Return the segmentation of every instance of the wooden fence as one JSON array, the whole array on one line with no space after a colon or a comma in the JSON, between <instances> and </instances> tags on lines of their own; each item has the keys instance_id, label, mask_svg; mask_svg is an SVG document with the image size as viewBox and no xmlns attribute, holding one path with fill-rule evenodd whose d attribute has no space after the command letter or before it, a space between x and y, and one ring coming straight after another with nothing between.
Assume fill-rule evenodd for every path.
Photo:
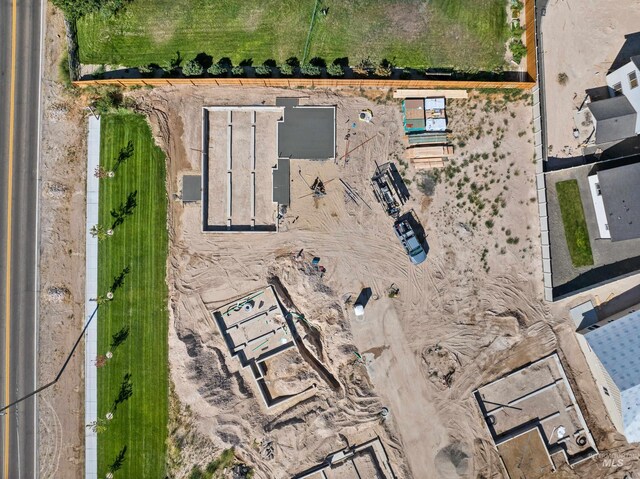
<instances>
[{"instance_id":1,"label":"wooden fence","mask_svg":"<svg viewBox=\"0 0 640 479\"><path fill-rule=\"evenodd\" d=\"M530 81L535 83L537 79L536 39L535 16L535 0L525 0L524 4L525 20L525 43L527 51L527 55L526 59L527 65L527 73Z\"/></svg>"},{"instance_id":2,"label":"wooden fence","mask_svg":"<svg viewBox=\"0 0 640 479\"><path fill-rule=\"evenodd\" d=\"M283 87L287 88L306 87L335 87L390 88L407 88L424 89L429 88L452 89L491 89L498 88L529 89L534 86L535 82L476 81L414 80L357 79L283 78L136 78L134 79L115 79L83 80L72 82L76 86L84 87L94 85L118 85L124 87L137 85L166 86L183 85L259 87Z\"/></svg>"},{"instance_id":3,"label":"wooden fence","mask_svg":"<svg viewBox=\"0 0 640 479\"><path fill-rule=\"evenodd\" d=\"M536 66L535 21L535 0L525 0L524 4L526 32L525 37L527 52L526 65L527 81L490 81L468 80L400 80L365 78L360 79L320 78L150 78L116 79L82 80L72 82L76 86L81 87L103 85L118 85L123 87L138 86L172 86L176 85L258 87L310 88L314 87L349 87L372 88L434 89L519 89L528 90L535 86L537 77Z\"/></svg>"}]
</instances>

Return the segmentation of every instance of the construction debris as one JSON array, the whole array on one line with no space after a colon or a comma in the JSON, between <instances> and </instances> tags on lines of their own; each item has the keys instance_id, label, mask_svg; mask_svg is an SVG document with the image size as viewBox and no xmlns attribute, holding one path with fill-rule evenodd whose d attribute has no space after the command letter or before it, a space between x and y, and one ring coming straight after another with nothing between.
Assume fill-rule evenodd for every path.
<instances>
[{"instance_id":1,"label":"construction debris","mask_svg":"<svg viewBox=\"0 0 640 479\"><path fill-rule=\"evenodd\" d=\"M353 199L356 204L358 203L356 199L354 198L359 198L370 210L371 208L370 206L355 189L345 181L341 179L340 180L343 185L345 189L345 190L350 198Z\"/></svg>"},{"instance_id":2,"label":"construction debris","mask_svg":"<svg viewBox=\"0 0 640 479\"><path fill-rule=\"evenodd\" d=\"M312 190L314 197L319 198L317 197L322 197L326 195L326 192L324 182L318 177L317 176L310 188Z\"/></svg>"}]
</instances>

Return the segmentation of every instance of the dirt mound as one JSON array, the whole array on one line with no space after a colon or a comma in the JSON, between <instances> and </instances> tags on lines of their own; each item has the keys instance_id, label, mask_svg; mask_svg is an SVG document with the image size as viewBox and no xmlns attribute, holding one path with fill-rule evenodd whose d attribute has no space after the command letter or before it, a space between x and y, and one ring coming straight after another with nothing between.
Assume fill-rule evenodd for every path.
<instances>
[{"instance_id":1,"label":"dirt mound","mask_svg":"<svg viewBox=\"0 0 640 479\"><path fill-rule=\"evenodd\" d=\"M467 476L469 465L469 455L464 445L458 442L454 442L449 444L438 452L435 459L436 468L440 479L457 479Z\"/></svg>"},{"instance_id":2,"label":"dirt mound","mask_svg":"<svg viewBox=\"0 0 640 479\"><path fill-rule=\"evenodd\" d=\"M426 370L427 375L432 382L442 390L450 388L454 380L455 373L460 364L456 356L452 352L438 344L424 349L422 355L422 362Z\"/></svg>"}]
</instances>

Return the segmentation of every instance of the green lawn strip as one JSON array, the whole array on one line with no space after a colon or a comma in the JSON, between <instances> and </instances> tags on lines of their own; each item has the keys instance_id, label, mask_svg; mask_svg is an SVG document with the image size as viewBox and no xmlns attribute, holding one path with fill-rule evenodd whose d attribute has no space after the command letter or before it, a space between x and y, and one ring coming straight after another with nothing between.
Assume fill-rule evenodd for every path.
<instances>
[{"instance_id":1,"label":"green lawn strip","mask_svg":"<svg viewBox=\"0 0 640 479\"><path fill-rule=\"evenodd\" d=\"M154 63L165 64L179 52L185 61L203 52L217 60L228 56L235 64L250 58L255 66L270 58L282 63L292 55L302 60L316 0L221 0L214 2L203 0L134 0L124 11L109 19L97 13L78 20L78 31L81 63L120 64L133 67ZM307 58L320 57L329 63L338 58L347 57L352 65L369 56L375 63L385 58L400 67L451 67L463 70L491 71L503 67L508 27L506 23L506 2L502 0L403 0L361 0L354 2L323 0L318 9L328 9L326 16L318 11L311 32Z\"/></svg>"},{"instance_id":2,"label":"green lawn strip","mask_svg":"<svg viewBox=\"0 0 640 479\"><path fill-rule=\"evenodd\" d=\"M104 418L118 395L125 373L131 373L132 396L118 406L106 430L98 436L98 475L103 478L120 452L126 447L123 464L115 477L164 477L168 411L168 321L165 270L168 240L166 226L165 156L155 144L144 117L132 114L108 114L101 118L101 165L111 170L119 152L130 140L134 144L133 155L120 166L114 178L100 179L99 222L109 228L114 220L109 211L125 202L129 193L137 190L137 205L111 236L99 243L98 292L103 296L111 289L114 279L127 267L131 268L122 286L114 292L114 299L100 307L98 318L98 353L103 354L110 350L111 336L125 326L130 328L128 339L113 351L113 357L98 372L98 416Z\"/></svg>"},{"instance_id":3,"label":"green lawn strip","mask_svg":"<svg viewBox=\"0 0 640 479\"><path fill-rule=\"evenodd\" d=\"M251 58L255 66L270 58L281 62L294 55L301 59L308 31L315 0L266 0L260 1L220 0L213 2L206 0L191 0L180 2L172 0L136 0L127 5L125 11L111 18L105 18L98 13L85 17L78 22L78 33L81 63L120 64L133 67L152 63L163 64L174 58L179 50L182 59L189 60L203 52L217 60L223 57L230 57L235 64Z\"/></svg>"},{"instance_id":4,"label":"green lawn strip","mask_svg":"<svg viewBox=\"0 0 640 479\"><path fill-rule=\"evenodd\" d=\"M556 189L568 247L573 265L577 267L591 265L593 264L593 258L590 243L587 225L585 219L584 212L577 180L568 180L556 183Z\"/></svg>"},{"instance_id":5,"label":"green lawn strip","mask_svg":"<svg viewBox=\"0 0 640 479\"><path fill-rule=\"evenodd\" d=\"M327 16L319 16L315 23L310 57L318 56L330 62L339 57L348 57L352 65L362 58L369 57L376 63L385 58L396 65L416 68L433 67L449 67L464 70L492 70L503 65L507 32L505 3L500 0L481 0L474 2L466 0L435 0L431 3L415 0L400 2L389 0L366 0L359 2L344 2L337 0L324 0L321 6L330 8Z\"/></svg>"}]
</instances>

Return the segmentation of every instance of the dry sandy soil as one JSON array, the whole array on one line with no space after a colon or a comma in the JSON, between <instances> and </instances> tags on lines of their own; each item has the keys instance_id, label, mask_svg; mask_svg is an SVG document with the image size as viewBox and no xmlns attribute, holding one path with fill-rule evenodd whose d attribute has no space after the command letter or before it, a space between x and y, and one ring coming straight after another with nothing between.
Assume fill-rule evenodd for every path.
<instances>
[{"instance_id":1,"label":"dry sandy soil","mask_svg":"<svg viewBox=\"0 0 640 479\"><path fill-rule=\"evenodd\" d=\"M543 302L535 196L530 97L510 102L477 94L447 104L457 150L454 164L441 172L434 194L424 195L418 187L424 179L402 160L402 126L399 106L386 91L331 90L217 89L183 87L134 92L139 108L149 114L156 139L169 155L168 182L170 198L176 198L181 174L200 172L200 108L207 104L274 104L276 96L308 96L308 104L335 104L338 108L338 157L346 150L344 136L360 108L370 108L375 116L372 124L358 123L350 145L376 137L350 155L348 163L292 161L291 205L277 234L204 234L200 232L200 206L171 201L169 216L171 247L168 270L171 300L170 357L174 388L171 466L174 476L183 477L194 463L205 464L224 447L235 446L239 456L256 467L257 477L283 478L321 461L327 455L373 430L383 438L399 477L502 477L496 453L472 395L474 389L528 362L554 351L560 343L575 348L564 309L555 320ZM250 376L230 357L210 313L226 302L262 286L274 275L279 277L297 307L315 328L304 336L340 383L339 392L320 381L316 395L299 403L279 406L273 413L263 410ZM367 182L376 164L394 159L411 185L412 198L404 210L413 209L424 225L430 249L427 262L413 267L392 233L391 222L374 199ZM362 321L355 320L347 303L365 286L374 291ZM610 423L596 426L596 439L602 448L621 447L620 437L612 433ZM327 185L327 196L314 200L298 172L309 182L319 175ZM372 207L350 202L337 178L347 180ZM584 359L572 357L570 366L578 368L579 380L589 386ZM321 278L307 267L310 258L318 255L327 273ZM588 463L574 471L567 467L562 477L584 477ZM383 404L392 411L388 420L381 423L378 413ZM600 418L601 407L591 401L586 412ZM274 455L261 455L262 444L275 443ZM392 283L401 293L392 299L386 293ZM609 477L594 468L589 477ZM364 362L355 362L354 350L361 354ZM294 258L304 248L302 262Z\"/></svg>"},{"instance_id":2,"label":"dry sandy soil","mask_svg":"<svg viewBox=\"0 0 640 479\"><path fill-rule=\"evenodd\" d=\"M611 3L598 0L550 0L546 8L546 15L542 17L541 26L544 53L545 81L545 90L549 155L561 158L578 156L582 154L577 140L573 137L574 113L580 106L585 98L585 90L606 85L606 75L617 55L625 42L625 35L636 33L640 30L640 11L637 0L624 0L616 4L614 9ZM564 86L557 81L559 73L566 73L568 80Z\"/></svg>"},{"instance_id":3,"label":"dry sandy soil","mask_svg":"<svg viewBox=\"0 0 640 479\"><path fill-rule=\"evenodd\" d=\"M79 101L64 89L58 81L58 62L64 46L64 28L61 14L49 4L47 19L43 89L43 123L41 149L41 174L42 186L40 208L41 241L40 274L39 383L44 384L54 379L72 347L84 323L84 294L85 202L86 138L84 113ZM39 426L40 478L80 478L84 476L84 413L83 354L81 345L57 384L39 395Z\"/></svg>"},{"instance_id":4,"label":"dry sandy soil","mask_svg":"<svg viewBox=\"0 0 640 479\"><path fill-rule=\"evenodd\" d=\"M566 300L550 307L543 303L535 196L530 99L504 103L500 98L478 95L447 103L450 125L455 134L456 162L440 173L434 192L424 195L418 187L425 179L402 160L402 129L399 105L387 91L341 90L216 89L183 87L133 91L140 110L148 114L156 137L168 156L169 227L171 246L168 268L171 312L170 356L172 380L169 467L173 477L186 477L194 464L205 465L228 446L235 446L239 457L256 468L256 478L286 478L321 461L329 453L380 434L399 478L503 478L496 452L472 395L474 389L558 348L602 455L574 469L565 466L556 477L619 477L638 468L638 448L629 446L609 422L571 328ZM345 151L344 135L361 108L371 108L375 121L352 128L351 146L375 135L375 139L351 154L347 163L293 161L291 204L278 234L201 234L200 205L186 205L176 200L181 174L200 172L200 110L203 105L275 103L275 96L310 96L306 103L338 105L338 156ZM42 226L41 383L53 377L83 324L85 129L81 110L55 82L62 24L59 15L50 14L46 39L47 55L44 95ZM341 383L335 390L318 375L298 367L281 368L280 385L295 389L296 376L317 383L315 396L266 412L249 376L229 354L210 315L219 305L264 285L276 275L313 327L304 329L304 341ZM83 476L83 411L82 360L78 355L56 387L40 396L41 477L71 478ZM374 200L368 182L376 164L393 159L410 183L412 199L404 210L413 209L424 225L430 250L424 265L412 267L392 232L390 220ZM374 290L363 320L356 321L347 302L366 286ZM307 181L321 175L328 193L320 199L311 198L298 170ZM344 193L338 177L348 181L372 207L353 204ZM307 265L312 256L319 256L327 273L321 278ZM623 460L619 467L603 467L602 456ZM389 299L386 288L397 284L401 294ZM384 405L392 413L385 422L378 415ZM602 299L618 284L598 293Z\"/></svg>"}]
</instances>

